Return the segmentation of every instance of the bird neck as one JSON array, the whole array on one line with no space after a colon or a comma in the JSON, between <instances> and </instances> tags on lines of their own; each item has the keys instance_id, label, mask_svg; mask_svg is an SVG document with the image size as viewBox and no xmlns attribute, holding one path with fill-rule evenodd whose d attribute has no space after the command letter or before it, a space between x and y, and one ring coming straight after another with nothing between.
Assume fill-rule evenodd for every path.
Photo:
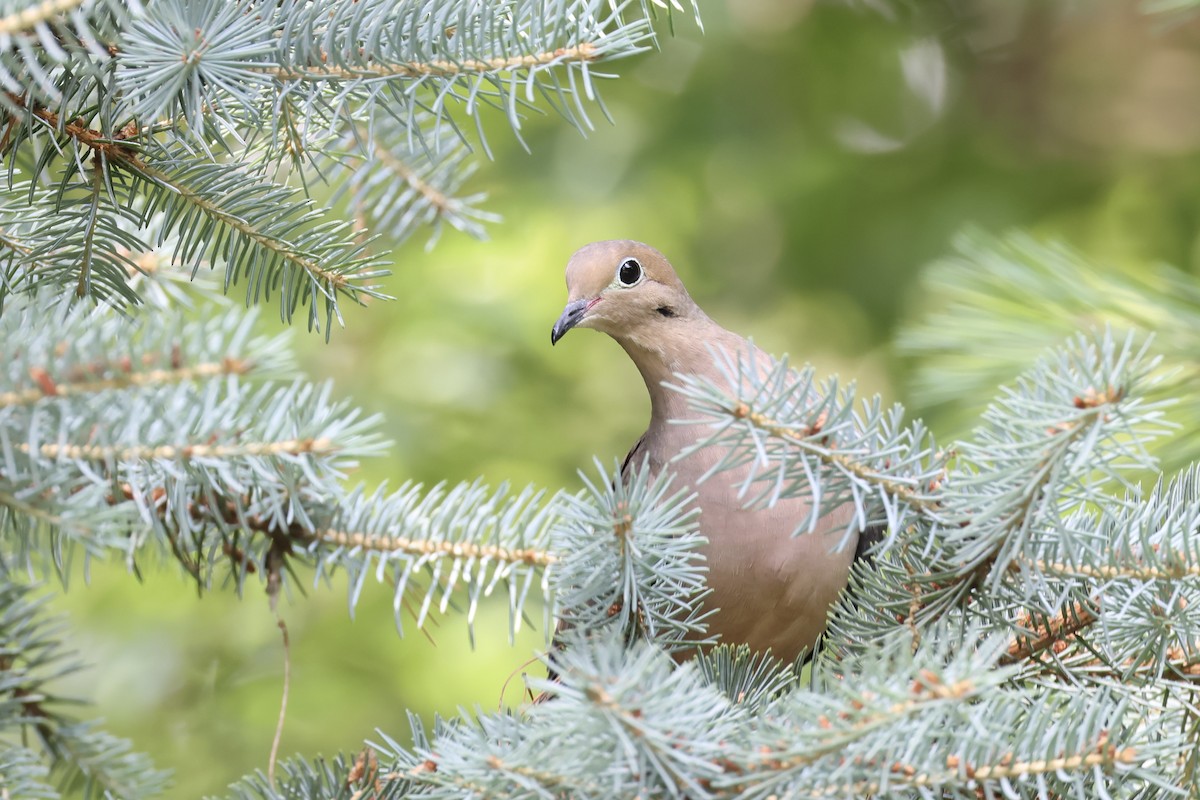
<instances>
[{"instance_id":1,"label":"bird neck","mask_svg":"<svg viewBox=\"0 0 1200 800\"><path fill-rule=\"evenodd\" d=\"M664 424L671 419L683 419L694 415L689 411L687 399L679 393L666 387L664 383L680 383L677 374L713 376L716 371L712 347L731 349L745 346L745 340L725 330L701 312L695 316L666 320L652 331L622 337L618 340L642 375L651 401L652 413L651 425Z\"/></svg>"}]
</instances>

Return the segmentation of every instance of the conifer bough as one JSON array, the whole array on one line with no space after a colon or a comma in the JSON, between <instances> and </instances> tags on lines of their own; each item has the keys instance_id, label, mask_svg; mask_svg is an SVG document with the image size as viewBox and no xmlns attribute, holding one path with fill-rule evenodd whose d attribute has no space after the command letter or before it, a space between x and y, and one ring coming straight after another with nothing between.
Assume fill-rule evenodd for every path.
<instances>
[{"instance_id":1,"label":"conifer bough","mask_svg":"<svg viewBox=\"0 0 1200 800\"><path fill-rule=\"evenodd\" d=\"M11 4L0 9L0 84L6 117L0 145L10 171L0 191L0 674L0 786L11 796L159 796L167 778L127 744L66 714L50 683L75 665L58 630L19 583L29 571L64 581L80 561L118 557L136 572L159 560L176 564L200 589L258 581L270 593L346 570L351 610L372 583L392 593L397 626L422 625L436 612L463 611L469 633L481 602L496 596L508 605L510 632L526 622L532 597L574 623L568 648L553 654L553 703L414 726L411 746L387 729L363 753L291 761L229 787L230 797L691 797L1151 798L1187 796L1196 786L1200 730L1193 694L1200 665L1200 467L1163 475L1150 455L1152 440L1169 432L1157 364L1141 340L1099 331L1068 339L1002 392L967 440L943 447L903 411L777 361L738 397L691 375L673 381L728 461L751 472L746 499L763 504L807 492L854 509L854 522L885 524L887 534L870 568L856 568L808 680L765 656L718 647L680 665L667 655L695 640L702 559L670 476L600 468L580 494L481 485L347 487L348 471L384 446L374 421L299 376L284 339L253 334L253 316L182 292L173 265L200 276L214 265L252 301L276 295L285 319L307 304L309 325L332 325L340 299L376 296L383 260L366 226L390 241L442 221L478 234L488 214L457 191L471 161L463 130L493 107L516 129L539 104L586 128L598 67L651 45L650 5L595 2L283 3L86 0ZM304 204L327 179L350 215ZM990 263L1011 261L1012 248L983 241L970 254ZM128 315L60 301L81 292ZM1063 265L1036 247L1021 247L1022 259ZM733 352L718 367L747 375Z\"/></svg>"},{"instance_id":2,"label":"conifer bough","mask_svg":"<svg viewBox=\"0 0 1200 800\"><path fill-rule=\"evenodd\" d=\"M120 305L141 301L134 276L142 253L165 252L173 265L191 271L223 267L225 290L241 286L247 304L276 299L283 320L291 320L304 305L308 327L329 329L340 319L339 302L386 297L378 281L389 272L384 242L400 242L421 226L437 233L443 222L479 237L497 216L480 208L483 194L458 195L474 167L484 111L495 109L519 132L522 118L548 105L577 127L590 128L589 106L597 102L596 67L649 49L654 39L651 5L597 0L385 2L378 0L267 3L250 0L157 0L151 4L82 0L19 4L0 11L0 103L7 114L0 149L10 169L0 189L0 282L0 304L8 296L47 288Z\"/></svg>"}]
</instances>

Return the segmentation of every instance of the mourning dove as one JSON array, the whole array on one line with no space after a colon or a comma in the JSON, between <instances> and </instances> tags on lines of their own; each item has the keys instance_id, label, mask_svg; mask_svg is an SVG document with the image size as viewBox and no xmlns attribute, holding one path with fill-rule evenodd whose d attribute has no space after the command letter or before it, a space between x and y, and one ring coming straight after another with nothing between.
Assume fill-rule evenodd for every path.
<instances>
[{"instance_id":1,"label":"mourning dove","mask_svg":"<svg viewBox=\"0 0 1200 800\"><path fill-rule=\"evenodd\" d=\"M669 421L698 419L684 396L664 386L676 373L698 375L724 386L727 380L714 361L714 348L735 355L752 351L762 370L770 366L769 358L745 339L713 322L694 302L666 258L656 249L636 241L621 240L592 243L575 252L566 268L568 303L552 330L552 344L573 328L592 328L608 334L622 346L641 373L652 403L649 427L626 458L624 471L645 458L653 475L670 466L678 481L696 491L700 531L706 539L707 582L711 592L705 607L717 610L708 620L709 634L718 634L720 643L743 643L760 652L769 649L776 657L791 661L815 645L826 624L827 611L847 583L850 566L855 557L858 536L844 537L853 510L849 505L838 508L820 520L814 532L796 534L811 506L805 498L783 498L772 506L748 508L739 491L750 465L715 473L706 480L700 480L724 455L719 447L705 447L681 458L681 453L706 433L705 426L673 424Z\"/></svg>"}]
</instances>

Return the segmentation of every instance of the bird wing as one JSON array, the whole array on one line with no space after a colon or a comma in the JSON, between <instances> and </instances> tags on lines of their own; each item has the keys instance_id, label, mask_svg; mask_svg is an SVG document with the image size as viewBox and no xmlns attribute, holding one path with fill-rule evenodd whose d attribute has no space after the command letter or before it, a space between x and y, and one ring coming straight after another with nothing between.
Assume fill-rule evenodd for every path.
<instances>
[{"instance_id":1,"label":"bird wing","mask_svg":"<svg viewBox=\"0 0 1200 800\"><path fill-rule=\"evenodd\" d=\"M628 479L631 466L636 464L636 458L644 452L649 431L646 432L637 441L629 451L623 460L620 471L620 476L622 480Z\"/></svg>"}]
</instances>

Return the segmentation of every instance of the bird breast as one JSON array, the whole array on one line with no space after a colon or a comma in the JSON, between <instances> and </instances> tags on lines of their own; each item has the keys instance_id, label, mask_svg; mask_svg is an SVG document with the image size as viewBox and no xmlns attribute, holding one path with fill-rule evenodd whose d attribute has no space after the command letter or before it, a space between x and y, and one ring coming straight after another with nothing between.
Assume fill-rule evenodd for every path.
<instances>
[{"instance_id":1,"label":"bird breast","mask_svg":"<svg viewBox=\"0 0 1200 800\"><path fill-rule=\"evenodd\" d=\"M695 493L700 512L699 527L708 543L702 548L707 559L709 596L705 606L718 609L709 622L709 633L719 635L719 642L748 645L759 652L770 649L775 656L790 661L814 645L825 627L828 610L846 584L857 538L844 535L853 510L846 505L822 517L814 532L796 532L807 518L811 502L806 498L783 498L770 507L747 507L748 498L739 494L751 465L719 472L700 480L725 454L722 448L708 447L671 461L697 438L694 426L670 425L666 430L646 432L659 444L649 455L652 472L668 468Z\"/></svg>"}]
</instances>

